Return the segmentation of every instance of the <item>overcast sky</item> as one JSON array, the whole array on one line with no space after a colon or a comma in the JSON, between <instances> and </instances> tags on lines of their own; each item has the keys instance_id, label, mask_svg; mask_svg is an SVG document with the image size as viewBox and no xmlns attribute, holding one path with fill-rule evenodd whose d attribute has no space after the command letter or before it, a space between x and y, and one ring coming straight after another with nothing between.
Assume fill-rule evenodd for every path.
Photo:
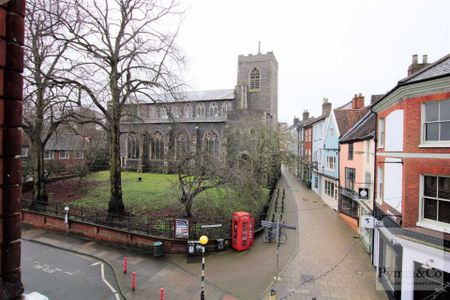
<instances>
[{"instance_id":1,"label":"overcast sky","mask_svg":"<svg viewBox=\"0 0 450 300\"><path fill-rule=\"evenodd\" d=\"M257 53L259 40L262 44L261 52L273 51L279 63L279 120L291 123L294 115L301 116L302 110L307 109L315 116L320 114L322 98L327 97L336 107L349 101L355 93L361 92L366 98L366 104L370 99L370 95L384 93L392 88L405 76L413 54L418 54L420 63L424 54L428 54L428 61L434 61L450 53L450 0L291 0L180 0L189 7L178 41L188 59L188 63L185 76L193 89L199 90L235 88L237 72L237 55L242 54Z\"/></svg>"}]
</instances>

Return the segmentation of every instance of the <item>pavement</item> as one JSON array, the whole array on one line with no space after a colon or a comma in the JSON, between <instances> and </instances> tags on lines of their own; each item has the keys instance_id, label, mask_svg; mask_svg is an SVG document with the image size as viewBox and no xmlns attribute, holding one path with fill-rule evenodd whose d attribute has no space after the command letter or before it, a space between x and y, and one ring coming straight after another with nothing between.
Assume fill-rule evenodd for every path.
<instances>
[{"instance_id":1,"label":"pavement","mask_svg":"<svg viewBox=\"0 0 450 300\"><path fill-rule=\"evenodd\" d=\"M376 289L376 275L369 256L357 235L344 221L311 190L299 183L293 174L284 169L282 178L279 183L279 188L285 188L287 202L295 202L296 210L288 213L296 214L298 222L297 232L298 236L298 251L289 263L280 271L280 280L271 284L277 290L277 299L387 299L385 292ZM268 300L268 293L265 294Z\"/></svg>"},{"instance_id":2,"label":"pavement","mask_svg":"<svg viewBox=\"0 0 450 300\"><path fill-rule=\"evenodd\" d=\"M370 257L364 250L359 239L354 238L355 234L346 223L321 201L315 193L301 185L289 171L283 169L279 187L286 192L283 222L297 226L297 230L283 229L288 241L279 248L279 266L281 281L274 281L276 271L276 243L263 243L262 235L257 236L251 249L241 252L230 250L208 254L206 258L206 280L205 291L206 299L230 300L237 299L268 299L268 289L274 286L278 292L278 299L350 299L385 299L384 293L375 291L375 273L370 263ZM26 272L33 271L33 257L43 250L33 250L32 242L64 249L68 257L81 255L87 263L78 262L80 273L94 271L90 278L104 290L104 284L92 264L98 261L105 263L105 271L109 264L115 271L116 277L105 272L105 278L117 292L121 290L127 299L159 299L160 287L165 289L165 299L200 299L201 263L187 263L185 255L168 255L156 258L149 253L138 250L86 239L78 236L52 232L23 226L22 235L24 240L22 267L25 272L24 278L28 276ZM25 288L30 291L47 292L60 289L58 285L50 285L47 277L41 276L33 283L29 279L24 280ZM131 288L131 272L137 272L137 286L134 292ZM79 299L110 299L108 295L85 297L78 293ZM121 270L124 255L128 258L128 271L125 275ZM39 279L47 285L45 290L32 289L32 284L39 288ZM71 284L80 283L79 289L84 289L81 279L76 279ZM279 218L280 214L276 212L275 217ZM73 268L70 263L66 268Z\"/></svg>"}]
</instances>

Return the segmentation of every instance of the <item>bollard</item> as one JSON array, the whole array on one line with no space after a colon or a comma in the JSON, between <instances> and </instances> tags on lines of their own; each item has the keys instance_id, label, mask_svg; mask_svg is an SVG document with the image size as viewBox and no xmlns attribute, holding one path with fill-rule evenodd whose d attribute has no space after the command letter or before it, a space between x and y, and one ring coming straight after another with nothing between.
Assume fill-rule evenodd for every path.
<instances>
[{"instance_id":1,"label":"bollard","mask_svg":"<svg viewBox=\"0 0 450 300\"><path fill-rule=\"evenodd\" d=\"M164 288L161 288L160 291L160 300L164 300Z\"/></svg>"},{"instance_id":2,"label":"bollard","mask_svg":"<svg viewBox=\"0 0 450 300\"><path fill-rule=\"evenodd\" d=\"M123 273L127 273L127 257L125 256L123 260Z\"/></svg>"},{"instance_id":3,"label":"bollard","mask_svg":"<svg viewBox=\"0 0 450 300\"><path fill-rule=\"evenodd\" d=\"M275 288L271 288L270 291L269 300L276 300L276 295L277 293Z\"/></svg>"},{"instance_id":4,"label":"bollard","mask_svg":"<svg viewBox=\"0 0 450 300\"><path fill-rule=\"evenodd\" d=\"M132 291L135 291L136 287L136 272L132 272Z\"/></svg>"}]
</instances>

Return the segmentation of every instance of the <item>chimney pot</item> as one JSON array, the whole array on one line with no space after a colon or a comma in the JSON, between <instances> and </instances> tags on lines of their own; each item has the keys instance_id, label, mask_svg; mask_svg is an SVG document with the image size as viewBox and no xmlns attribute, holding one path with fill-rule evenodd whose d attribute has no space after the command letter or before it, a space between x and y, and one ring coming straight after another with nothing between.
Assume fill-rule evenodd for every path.
<instances>
[{"instance_id":1,"label":"chimney pot","mask_svg":"<svg viewBox=\"0 0 450 300\"><path fill-rule=\"evenodd\" d=\"M309 114L308 110L304 110L303 115L302 121L303 120L304 121L308 119L309 119Z\"/></svg>"},{"instance_id":2,"label":"chimney pot","mask_svg":"<svg viewBox=\"0 0 450 300\"><path fill-rule=\"evenodd\" d=\"M418 62L418 56L419 55L415 54L413 55L412 56L412 64L417 64Z\"/></svg>"},{"instance_id":3,"label":"chimney pot","mask_svg":"<svg viewBox=\"0 0 450 300\"><path fill-rule=\"evenodd\" d=\"M424 55L423 56L422 63L425 64L429 63L427 62L427 58L428 58L426 54Z\"/></svg>"},{"instance_id":4,"label":"chimney pot","mask_svg":"<svg viewBox=\"0 0 450 300\"><path fill-rule=\"evenodd\" d=\"M324 98L322 106L322 115L325 115L330 113L331 112L332 104L333 103L328 102L328 98Z\"/></svg>"}]
</instances>

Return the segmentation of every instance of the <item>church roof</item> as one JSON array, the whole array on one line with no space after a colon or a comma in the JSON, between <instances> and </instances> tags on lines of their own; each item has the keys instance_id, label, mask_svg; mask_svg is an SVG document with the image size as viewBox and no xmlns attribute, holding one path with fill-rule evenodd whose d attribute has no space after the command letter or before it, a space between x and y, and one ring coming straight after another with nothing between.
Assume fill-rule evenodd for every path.
<instances>
[{"instance_id":1,"label":"church roof","mask_svg":"<svg viewBox=\"0 0 450 300\"><path fill-rule=\"evenodd\" d=\"M152 96L155 102L162 102L166 103L171 102L188 102L205 101L228 100L232 100L235 98L234 89L218 89L216 90L190 91L181 92L173 94L166 94L156 95Z\"/></svg>"}]
</instances>

